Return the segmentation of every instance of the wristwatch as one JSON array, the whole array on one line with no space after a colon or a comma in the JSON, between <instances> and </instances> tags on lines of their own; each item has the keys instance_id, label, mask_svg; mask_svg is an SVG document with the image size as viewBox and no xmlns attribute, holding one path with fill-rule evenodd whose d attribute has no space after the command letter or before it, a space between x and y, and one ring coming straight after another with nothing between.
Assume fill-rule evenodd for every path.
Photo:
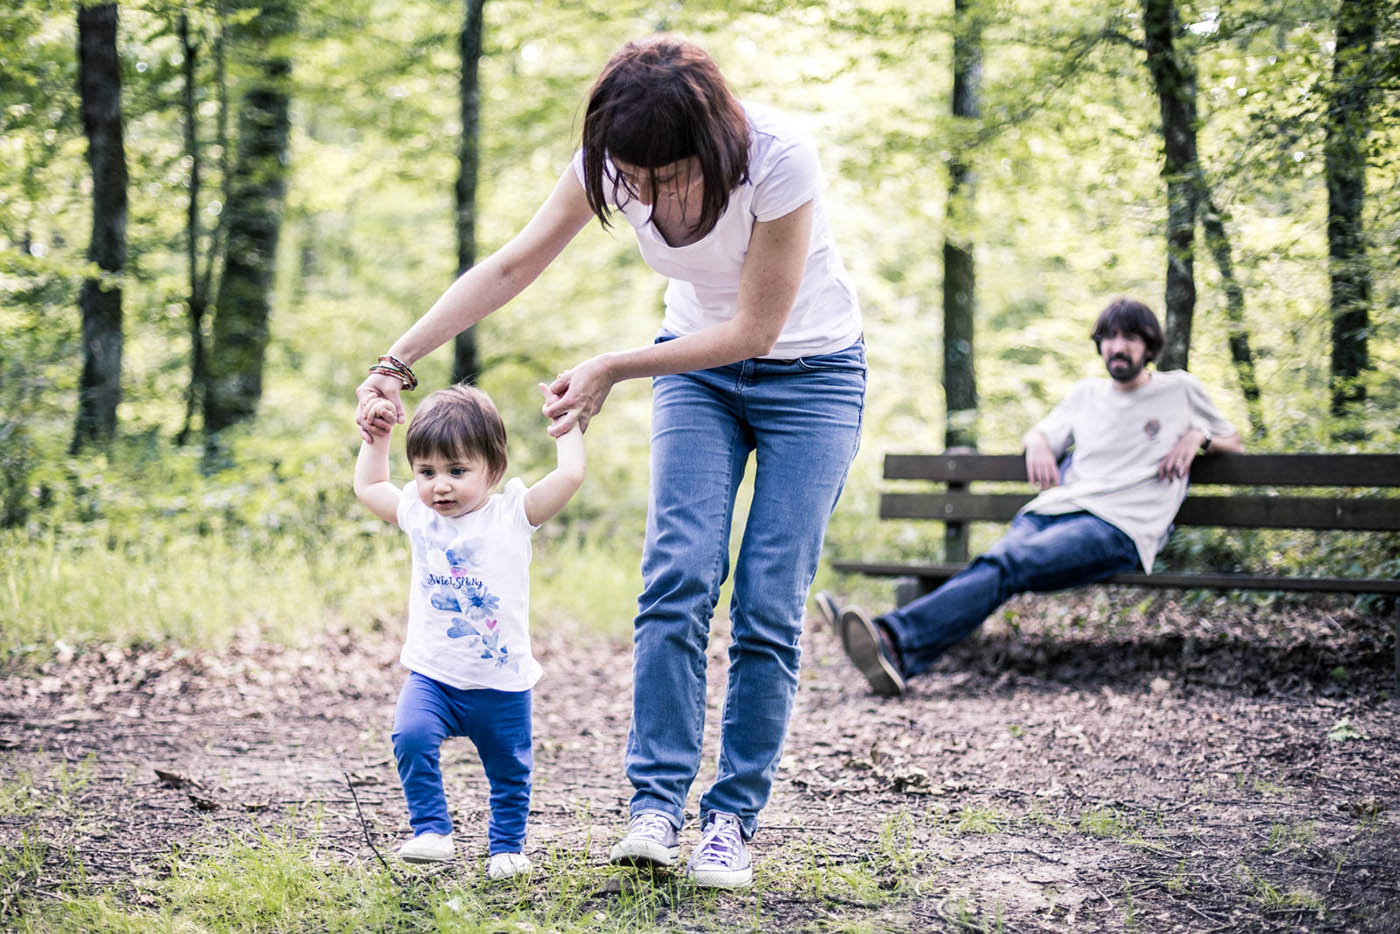
<instances>
[{"instance_id":1,"label":"wristwatch","mask_svg":"<svg viewBox=\"0 0 1400 934\"><path fill-rule=\"evenodd\" d=\"M1208 429L1201 429L1204 436L1199 447L1200 452L1205 452L1209 450L1212 442L1212 435Z\"/></svg>"}]
</instances>

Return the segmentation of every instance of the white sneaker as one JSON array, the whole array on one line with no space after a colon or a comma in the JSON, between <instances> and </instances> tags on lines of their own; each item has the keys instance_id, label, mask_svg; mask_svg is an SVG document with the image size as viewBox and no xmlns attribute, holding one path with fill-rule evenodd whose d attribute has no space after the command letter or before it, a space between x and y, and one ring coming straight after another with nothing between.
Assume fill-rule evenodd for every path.
<instances>
[{"instance_id":1,"label":"white sneaker","mask_svg":"<svg viewBox=\"0 0 1400 934\"><path fill-rule=\"evenodd\" d=\"M631 819L626 836L612 847L609 858L612 863L646 864L669 866L676 858L680 849L676 829L672 824L669 817L660 811L642 810Z\"/></svg>"},{"instance_id":2,"label":"white sneaker","mask_svg":"<svg viewBox=\"0 0 1400 934\"><path fill-rule=\"evenodd\" d=\"M452 836L428 832L417 835L399 846L396 852L399 858L405 861L415 863L425 863L446 861L454 856L455 849Z\"/></svg>"},{"instance_id":3,"label":"white sneaker","mask_svg":"<svg viewBox=\"0 0 1400 934\"><path fill-rule=\"evenodd\" d=\"M703 830L702 839L693 852L685 874L696 886L722 888L739 888L749 886L752 880L752 865L750 856L742 834L742 826L737 816L723 812L712 812Z\"/></svg>"},{"instance_id":4,"label":"white sneaker","mask_svg":"<svg viewBox=\"0 0 1400 934\"><path fill-rule=\"evenodd\" d=\"M532 871L532 864L530 859L522 853L514 852L502 852L491 855L488 865L488 878L495 881L504 880L520 876L528 876Z\"/></svg>"}]
</instances>

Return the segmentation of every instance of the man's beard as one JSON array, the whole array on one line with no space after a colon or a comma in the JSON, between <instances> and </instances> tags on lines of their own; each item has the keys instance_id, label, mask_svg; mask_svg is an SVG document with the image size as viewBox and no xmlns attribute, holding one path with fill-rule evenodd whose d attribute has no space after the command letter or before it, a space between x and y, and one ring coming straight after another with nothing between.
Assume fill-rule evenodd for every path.
<instances>
[{"instance_id":1,"label":"man's beard","mask_svg":"<svg viewBox=\"0 0 1400 934\"><path fill-rule=\"evenodd\" d=\"M1133 381L1143 369L1147 361L1146 356L1140 361L1135 363L1127 354L1116 354L1107 361L1106 366L1111 377L1117 382L1126 383ZM1116 369L1114 365L1119 362L1125 363L1127 367Z\"/></svg>"}]
</instances>

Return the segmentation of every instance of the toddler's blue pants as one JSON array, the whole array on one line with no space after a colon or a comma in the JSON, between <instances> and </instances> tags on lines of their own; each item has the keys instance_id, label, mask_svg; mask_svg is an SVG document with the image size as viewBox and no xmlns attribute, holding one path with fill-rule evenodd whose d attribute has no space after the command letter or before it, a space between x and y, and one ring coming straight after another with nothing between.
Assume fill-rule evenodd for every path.
<instances>
[{"instance_id":1,"label":"toddler's blue pants","mask_svg":"<svg viewBox=\"0 0 1400 934\"><path fill-rule=\"evenodd\" d=\"M490 785L489 853L520 852L524 843L532 780L531 690L513 692L489 689L459 689L411 671L398 700L392 737L397 766L415 836L427 832L450 834L453 830L444 793L439 759L442 741L449 736L465 736L474 743Z\"/></svg>"}]
</instances>

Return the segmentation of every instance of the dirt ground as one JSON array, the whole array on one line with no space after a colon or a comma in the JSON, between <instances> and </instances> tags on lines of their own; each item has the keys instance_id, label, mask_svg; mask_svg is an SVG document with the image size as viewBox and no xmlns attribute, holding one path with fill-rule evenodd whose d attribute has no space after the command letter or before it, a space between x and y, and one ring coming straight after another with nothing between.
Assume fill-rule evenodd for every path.
<instances>
[{"instance_id":1,"label":"dirt ground","mask_svg":"<svg viewBox=\"0 0 1400 934\"><path fill-rule=\"evenodd\" d=\"M1392 608L1357 613L1342 602L1226 599L1100 590L1065 596L1017 599L975 639L952 653L899 700L872 698L818 620L808 620L801 688L787 748L755 848L761 885L765 862L808 852L827 864L873 865L871 852L895 849L919 884L870 901L765 892L764 927L817 930L838 920L879 930L954 930L981 924L1012 931L1400 931L1400 701L1393 699ZM50 844L53 879L27 882L41 892L68 871L64 850L80 858L92 886L117 886L165 866L172 841L216 841L220 832L297 822L347 859L374 860L346 780L350 777L377 847L386 854L407 828L387 740L398 683L397 640L384 625L369 635L338 631L296 650L246 640L218 654L109 649L65 653L38 673L0 672L0 787L31 786L40 801L71 786L83 819L48 812L0 814L0 847L15 847L26 832ZM584 847L600 865L621 827L629 792L620 763L631 700L630 647L561 627L535 635L546 676L536 694L536 780L529 850ZM486 793L470 746L459 740L448 753L448 794L468 855L484 837ZM725 633L716 631L711 650L712 728L722 692Z\"/></svg>"}]
</instances>

